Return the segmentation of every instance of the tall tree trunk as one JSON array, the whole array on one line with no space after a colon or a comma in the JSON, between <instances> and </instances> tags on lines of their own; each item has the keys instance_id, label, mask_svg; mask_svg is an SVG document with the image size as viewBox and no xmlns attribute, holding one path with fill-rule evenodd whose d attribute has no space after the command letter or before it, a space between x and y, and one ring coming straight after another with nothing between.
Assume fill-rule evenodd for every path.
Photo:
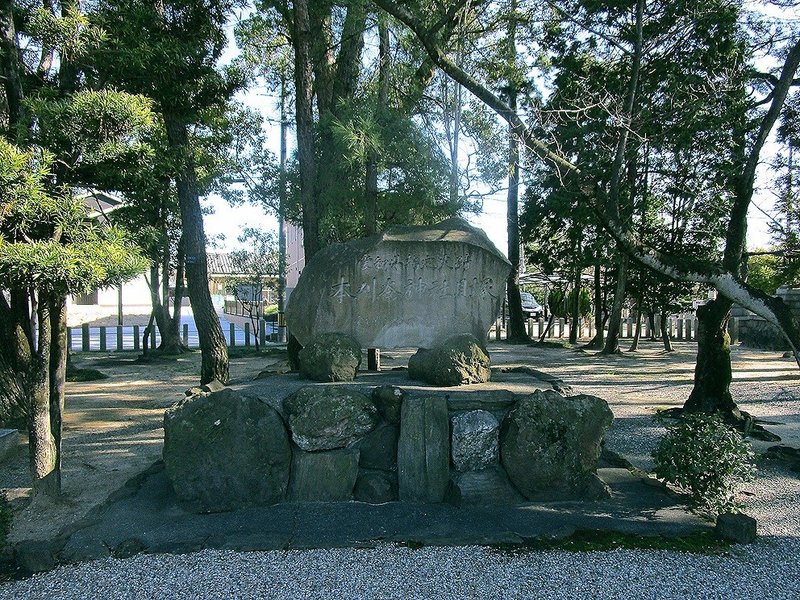
<instances>
[{"instance_id":1,"label":"tall tree trunk","mask_svg":"<svg viewBox=\"0 0 800 600\"><path fill-rule=\"evenodd\" d=\"M512 343L524 343L531 342L525 327L525 320L522 308L519 284L520 249L518 201L519 193L519 144L513 132L509 131L509 170L507 204L508 257L512 267L507 282L509 314L509 320L507 340Z\"/></svg>"},{"instance_id":2,"label":"tall tree trunk","mask_svg":"<svg viewBox=\"0 0 800 600\"><path fill-rule=\"evenodd\" d=\"M305 261L308 262L321 247L317 199L315 187L317 178L317 166L315 153L313 107L313 69L311 60L312 34L310 27L308 5L308 0L297 0L293 3L294 7L295 85L296 121L297 153L300 176L300 198L302 210Z\"/></svg>"},{"instance_id":3,"label":"tall tree trunk","mask_svg":"<svg viewBox=\"0 0 800 600\"><path fill-rule=\"evenodd\" d=\"M13 14L13 0L0 0L0 79L2 79L8 108L8 127L11 141L18 141L22 134L17 128L26 125L24 116L23 97L23 91L21 79L21 63L17 46L16 33Z\"/></svg>"},{"instance_id":4,"label":"tall tree trunk","mask_svg":"<svg viewBox=\"0 0 800 600\"><path fill-rule=\"evenodd\" d=\"M279 185L279 204L278 208L279 238L278 291L278 342L286 342L283 321L285 311L286 293L287 250L285 213L287 202L287 135L289 126L286 102L288 96L287 91L287 77L285 67L281 72L280 116Z\"/></svg>"},{"instance_id":5,"label":"tall tree trunk","mask_svg":"<svg viewBox=\"0 0 800 600\"><path fill-rule=\"evenodd\" d=\"M229 363L226 343L219 319L213 305L208 285L208 273L203 218L197 188L195 168L191 156L189 145L187 126L181 119L173 115L164 115L168 138L172 149L181 160L180 169L176 181L181 214L182 232L185 254L185 265L189 296L198 333L202 356L201 363L201 384L216 380L226 384L229 380Z\"/></svg>"},{"instance_id":6,"label":"tall tree trunk","mask_svg":"<svg viewBox=\"0 0 800 600\"><path fill-rule=\"evenodd\" d=\"M388 107L390 45L388 22L385 14L381 12L378 16L379 44L379 87L375 114L378 120ZM365 200L365 227L367 235L372 235L377 231L378 177L378 156L374 148L369 149L366 164Z\"/></svg>"},{"instance_id":7,"label":"tall tree trunk","mask_svg":"<svg viewBox=\"0 0 800 600\"><path fill-rule=\"evenodd\" d=\"M40 296L38 306L38 344L33 361L33 370L30 381L30 393L32 401L28 423L30 467L33 478L33 487L35 492L50 495L58 495L57 455L53 435L50 411L51 391L50 377L51 369L51 344L52 340L50 311L51 303L45 298Z\"/></svg>"},{"instance_id":8,"label":"tall tree trunk","mask_svg":"<svg viewBox=\"0 0 800 600\"><path fill-rule=\"evenodd\" d=\"M507 280L507 290L509 314L507 341L511 343L527 343L531 341L526 330L524 314L522 308L519 284L520 256L519 203L520 143L511 126L508 127L508 164L507 223L508 257L512 268ZM507 40L509 51L509 60L516 63L516 18L514 14L517 6L516 0L510 0L510 9L512 18L508 25ZM509 82L508 105L516 111L518 93L513 83ZM460 86L458 86L459 91L458 102L460 106ZM461 126L458 119L455 126Z\"/></svg>"}]
</instances>

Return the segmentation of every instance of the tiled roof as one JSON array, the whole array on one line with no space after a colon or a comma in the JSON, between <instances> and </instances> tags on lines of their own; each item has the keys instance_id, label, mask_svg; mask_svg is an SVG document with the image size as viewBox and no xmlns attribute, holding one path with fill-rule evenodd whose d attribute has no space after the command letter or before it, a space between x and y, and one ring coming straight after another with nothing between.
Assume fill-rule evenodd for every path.
<instances>
[{"instance_id":1,"label":"tiled roof","mask_svg":"<svg viewBox=\"0 0 800 600\"><path fill-rule=\"evenodd\" d=\"M208 272L210 276L220 276L243 275L249 274L239 269L235 266L230 253L217 253L207 252ZM272 271L276 272L278 268L272 268L267 272ZM274 264L269 267L275 267Z\"/></svg>"},{"instance_id":2,"label":"tiled roof","mask_svg":"<svg viewBox=\"0 0 800 600\"><path fill-rule=\"evenodd\" d=\"M240 274L235 269L229 253L212 253L207 253L208 271L209 275L233 275Z\"/></svg>"}]
</instances>

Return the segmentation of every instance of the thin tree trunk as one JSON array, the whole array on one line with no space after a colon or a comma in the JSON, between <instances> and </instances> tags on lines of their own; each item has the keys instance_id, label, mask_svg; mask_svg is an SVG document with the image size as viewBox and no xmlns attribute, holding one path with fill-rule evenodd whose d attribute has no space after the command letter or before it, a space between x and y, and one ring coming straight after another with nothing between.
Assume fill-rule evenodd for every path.
<instances>
[{"instance_id":1,"label":"thin tree trunk","mask_svg":"<svg viewBox=\"0 0 800 600\"><path fill-rule=\"evenodd\" d=\"M626 255L620 254L618 261L617 278L614 295L614 299L608 323L608 331L601 354L613 354L619 352L619 339L621 324L621 316L625 298L625 292L627 285L627 274L628 260Z\"/></svg>"},{"instance_id":2,"label":"thin tree trunk","mask_svg":"<svg viewBox=\"0 0 800 600\"><path fill-rule=\"evenodd\" d=\"M601 266L598 258L594 266L594 293L593 297L594 309L595 334L591 341L585 346L589 349L598 349L602 348L604 335L602 310L603 306L603 291L601 281Z\"/></svg>"},{"instance_id":3,"label":"thin tree trunk","mask_svg":"<svg viewBox=\"0 0 800 600\"><path fill-rule=\"evenodd\" d=\"M35 492L50 495L58 495L58 478L55 472L57 457L52 431L50 412L51 391L50 386L51 331L50 304L43 296L38 303L38 344L33 361L33 372L31 376L31 391L32 404L29 419L29 449L31 473L33 477L33 487Z\"/></svg>"},{"instance_id":4,"label":"thin tree trunk","mask_svg":"<svg viewBox=\"0 0 800 600\"><path fill-rule=\"evenodd\" d=\"M522 307L519 285L520 269L519 199L520 152L519 140L509 125L508 132L508 164L507 223L508 257L512 268L507 281L507 289L509 317L507 341L511 343L527 343L531 341L526 329L525 319ZM508 25L508 35L509 61L516 62L516 21L514 17ZM509 81L508 102L514 111L517 107L517 91ZM512 15L516 10L516 0L511 0L510 8ZM456 123L456 127L460 127L460 105ZM459 85L458 105L461 102Z\"/></svg>"},{"instance_id":5,"label":"thin tree trunk","mask_svg":"<svg viewBox=\"0 0 800 600\"><path fill-rule=\"evenodd\" d=\"M173 115L164 115L167 132L170 145L183 160L176 180L181 213L182 232L185 254L185 265L189 296L198 333L202 356L201 363L201 385L216 380L226 384L229 380L229 365L226 341L217 315L213 305L208 285L208 273L203 220L197 188L195 168L190 154L187 125Z\"/></svg>"},{"instance_id":6,"label":"thin tree trunk","mask_svg":"<svg viewBox=\"0 0 800 600\"><path fill-rule=\"evenodd\" d=\"M390 55L388 22L385 15L382 11L378 16L379 44L379 88L375 115L379 119L388 106L389 68ZM378 156L373 147L369 149L366 164L365 200L365 227L367 235L372 235L377 231L378 177Z\"/></svg>"},{"instance_id":7,"label":"thin tree trunk","mask_svg":"<svg viewBox=\"0 0 800 600\"><path fill-rule=\"evenodd\" d=\"M150 353L150 341L152 338L152 334L155 321L155 309L152 309L148 322L143 331L142 336L142 343L143 357L147 358Z\"/></svg>"},{"instance_id":8,"label":"thin tree trunk","mask_svg":"<svg viewBox=\"0 0 800 600\"><path fill-rule=\"evenodd\" d=\"M50 365L49 381L50 389L50 421L55 453L53 492L57 494L61 494L63 416L65 399L65 384L68 352L67 343L67 315L66 298L60 297L51 300L50 314L51 332Z\"/></svg>"},{"instance_id":9,"label":"thin tree trunk","mask_svg":"<svg viewBox=\"0 0 800 600\"><path fill-rule=\"evenodd\" d=\"M634 337L631 345L628 352L633 352L638 350L639 343L641 335L642 325L642 315L641 313L643 301L641 294L637 303L636 312L637 317Z\"/></svg>"},{"instance_id":10,"label":"thin tree trunk","mask_svg":"<svg viewBox=\"0 0 800 600\"><path fill-rule=\"evenodd\" d=\"M579 267L576 267L573 283L573 287L575 298L572 306L571 307L571 324L569 338L569 344L577 344L580 331L580 303L581 281L581 271Z\"/></svg>"},{"instance_id":11,"label":"thin tree trunk","mask_svg":"<svg viewBox=\"0 0 800 600\"><path fill-rule=\"evenodd\" d=\"M287 250L285 213L287 202L287 134L289 125L286 105L287 95L286 85L287 81L286 70L282 69L281 75L280 115L279 186L279 202L278 211L279 233L278 294L278 342L285 342L285 327L281 325L285 311L286 292Z\"/></svg>"},{"instance_id":12,"label":"thin tree trunk","mask_svg":"<svg viewBox=\"0 0 800 600\"><path fill-rule=\"evenodd\" d=\"M666 312L662 311L660 315L660 324L662 341L663 343L665 352L672 352L674 349L672 345L671 337L671 333L669 329L669 325L668 316Z\"/></svg>"},{"instance_id":13,"label":"thin tree trunk","mask_svg":"<svg viewBox=\"0 0 800 600\"><path fill-rule=\"evenodd\" d=\"M182 235L177 245L176 260L175 289L174 294L172 320L175 324L179 329L182 313L182 306L185 289L184 284L185 273L184 268L184 247Z\"/></svg>"},{"instance_id":14,"label":"thin tree trunk","mask_svg":"<svg viewBox=\"0 0 800 600\"><path fill-rule=\"evenodd\" d=\"M622 309L625 298L625 292L627 284L627 276L628 258L619 246L618 276L612 311L609 323L609 328L602 354L610 354L619 352L619 343L618 343ZM641 67L643 32L643 15L645 0L637 0L636 9L636 37L634 45L634 52L623 114L627 125L632 118L637 95L639 74ZM629 131L628 126L622 126L617 144L612 169L610 188L610 212L618 222L620 218L620 185ZM633 190L630 197L633 198Z\"/></svg>"}]
</instances>

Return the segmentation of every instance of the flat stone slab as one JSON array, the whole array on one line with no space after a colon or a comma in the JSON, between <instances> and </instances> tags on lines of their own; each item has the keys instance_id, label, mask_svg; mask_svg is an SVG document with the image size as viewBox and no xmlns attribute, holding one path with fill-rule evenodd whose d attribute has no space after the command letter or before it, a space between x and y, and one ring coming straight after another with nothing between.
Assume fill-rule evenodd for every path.
<instances>
[{"instance_id":1,"label":"flat stone slab","mask_svg":"<svg viewBox=\"0 0 800 600\"><path fill-rule=\"evenodd\" d=\"M393 385L401 388L406 396L423 396L433 392L440 392L447 395L448 411L454 413L483 409L499 416L507 412L518 398L514 394L529 394L538 389L542 390L555 389L557 384L545 381L527 373L516 372L498 373L492 375L493 379L488 383L464 385L455 387L438 387L410 379L406 369L372 372L360 372L355 380L350 382L338 382L318 383L303 379L296 373L279 374L266 379L258 379L236 385L233 389L248 395L262 399L284 416L283 399L306 386L334 386L354 390L369 396L375 387Z\"/></svg>"},{"instance_id":2,"label":"flat stone slab","mask_svg":"<svg viewBox=\"0 0 800 600\"><path fill-rule=\"evenodd\" d=\"M611 468L598 470L600 475L613 491L613 499L595 502L574 501L524 504L513 506L461 506L399 502L376 505L354 502L283 503L268 507L250 507L226 513L196 514L181 509L161 463L157 463L145 473L131 481L104 505L91 513L81 522L68 528L50 546L54 564L89 560L110 555L123 556L135 553L189 552L208 548L246 551L340 547L368 547L387 542L412 542L427 545L485 545L522 543L541 537L567 537L577 530L617 531L636 535L675 537L713 529L713 525L688 512L661 488L646 484L625 469Z\"/></svg>"}]
</instances>

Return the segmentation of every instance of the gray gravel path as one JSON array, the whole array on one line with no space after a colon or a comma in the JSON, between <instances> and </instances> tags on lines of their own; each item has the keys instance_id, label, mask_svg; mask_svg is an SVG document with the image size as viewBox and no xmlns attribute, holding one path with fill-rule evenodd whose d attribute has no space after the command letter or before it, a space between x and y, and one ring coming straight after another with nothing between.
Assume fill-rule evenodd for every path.
<instances>
[{"instance_id":1,"label":"gray gravel path","mask_svg":"<svg viewBox=\"0 0 800 600\"><path fill-rule=\"evenodd\" d=\"M181 556L147 555L125 560L109 559L56 570L0 589L0 598L85 599L283 598L287 599L374 598L504 598L651 598L797 599L800 595L800 566L794 558L800 551L798 540L769 541L735 551L732 556L702 556L660 551L619 551L592 553L534 552L508 556L477 547L407 549L389 546L368 550L347 549L255 553L207 551Z\"/></svg>"},{"instance_id":2,"label":"gray gravel path","mask_svg":"<svg viewBox=\"0 0 800 600\"><path fill-rule=\"evenodd\" d=\"M22 581L0 585L0 598L62 599L304 598L649 598L799 599L800 590L800 480L781 465L762 461L756 482L750 485L744 496L746 511L758 519L761 537L757 543L746 547L735 546L729 554L721 556L691 555L677 552L632 550L587 553L527 552L511 555L477 547L424 548L417 550L388 545L372 549L346 549L241 553L210 550L186 555L141 555L127 560L109 559L65 567ZM685 365L673 374L668 367L677 361L674 357L660 369L644 369L637 363L641 377L623 373L627 360L587 366L587 359L569 354L555 358L552 352L546 356L553 364L537 363L538 367L560 375L579 392L593 393L607 398L618 419L607 437L609 446L627 455L636 464L647 469L650 449L661 433L650 419L656 407L680 404L689 390L691 373ZM740 370L732 388L744 409L784 424L775 428L784 436L800 431L800 388L795 379L773 378L767 373L752 377Z\"/></svg>"}]
</instances>

